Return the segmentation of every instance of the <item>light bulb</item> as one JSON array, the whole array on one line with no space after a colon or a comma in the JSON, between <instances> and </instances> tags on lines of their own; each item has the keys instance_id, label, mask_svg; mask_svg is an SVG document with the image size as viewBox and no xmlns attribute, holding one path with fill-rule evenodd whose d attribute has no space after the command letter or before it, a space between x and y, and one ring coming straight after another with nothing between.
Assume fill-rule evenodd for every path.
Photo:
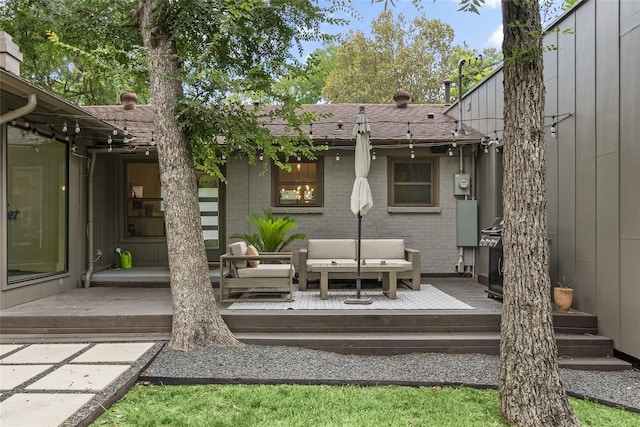
<instances>
[{"instance_id":1,"label":"light bulb","mask_svg":"<svg viewBox=\"0 0 640 427\"><path fill-rule=\"evenodd\" d=\"M554 139L556 136L556 123L554 123L551 128L551 135Z\"/></svg>"},{"instance_id":2,"label":"light bulb","mask_svg":"<svg viewBox=\"0 0 640 427\"><path fill-rule=\"evenodd\" d=\"M374 150L372 153L371 159L372 157L372 160L376 160L376 153Z\"/></svg>"},{"instance_id":3,"label":"light bulb","mask_svg":"<svg viewBox=\"0 0 640 427\"><path fill-rule=\"evenodd\" d=\"M148 156L149 156L150 152L148 147L145 152L145 155Z\"/></svg>"},{"instance_id":4,"label":"light bulb","mask_svg":"<svg viewBox=\"0 0 640 427\"><path fill-rule=\"evenodd\" d=\"M336 154L336 161L340 161L340 156L339 152L337 153Z\"/></svg>"},{"instance_id":5,"label":"light bulb","mask_svg":"<svg viewBox=\"0 0 640 427\"><path fill-rule=\"evenodd\" d=\"M67 122L65 121L62 128L62 132L65 133L66 133L68 129Z\"/></svg>"},{"instance_id":6,"label":"light bulb","mask_svg":"<svg viewBox=\"0 0 640 427\"><path fill-rule=\"evenodd\" d=\"M75 133L79 133L80 131L80 127L78 122L76 119L75 128Z\"/></svg>"},{"instance_id":7,"label":"light bulb","mask_svg":"<svg viewBox=\"0 0 640 427\"><path fill-rule=\"evenodd\" d=\"M111 135L108 135L107 143L110 145L112 144L112 139Z\"/></svg>"},{"instance_id":8,"label":"light bulb","mask_svg":"<svg viewBox=\"0 0 640 427\"><path fill-rule=\"evenodd\" d=\"M485 146L484 151L484 152L488 154L489 150L488 151L488 146Z\"/></svg>"},{"instance_id":9,"label":"light bulb","mask_svg":"<svg viewBox=\"0 0 640 427\"><path fill-rule=\"evenodd\" d=\"M263 153L260 153L259 156L259 160L261 161L265 160L264 159Z\"/></svg>"},{"instance_id":10,"label":"light bulb","mask_svg":"<svg viewBox=\"0 0 640 427\"><path fill-rule=\"evenodd\" d=\"M297 161L300 162L301 160L301 156L298 152L297 157Z\"/></svg>"},{"instance_id":11,"label":"light bulb","mask_svg":"<svg viewBox=\"0 0 640 427\"><path fill-rule=\"evenodd\" d=\"M119 132L115 129L114 128L112 132L115 137L118 133Z\"/></svg>"},{"instance_id":12,"label":"light bulb","mask_svg":"<svg viewBox=\"0 0 640 427\"><path fill-rule=\"evenodd\" d=\"M224 154L223 153L221 157L224 161L226 159L226 155Z\"/></svg>"},{"instance_id":13,"label":"light bulb","mask_svg":"<svg viewBox=\"0 0 640 427\"><path fill-rule=\"evenodd\" d=\"M409 143L409 148L412 149L414 148L414 145L412 141Z\"/></svg>"},{"instance_id":14,"label":"light bulb","mask_svg":"<svg viewBox=\"0 0 640 427\"><path fill-rule=\"evenodd\" d=\"M451 158L452 157L454 153L453 152L452 148L449 148L448 150L448 154Z\"/></svg>"},{"instance_id":15,"label":"light bulb","mask_svg":"<svg viewBox=\"0 0 640 427\"><path fill-rule=\"evenodd\" d=\"M415 154L413 150L412 149L410 156L413 160L415 158Z\"/></svg>"},{"instance_id":16,"label":"light bulb","mask_svg":"<svg viewBox=\"0 0 640 427\"><path fill-rule=\"evenodd\" d=\"M457 142L455 141L453 141L452 146L452 147L456 148L454 147L457 147Z\"/></svg>"},{"instance_id":17,"label":"light bulb","mask_svg":"<svg viewBox=\"0 0 640 427\"><path fill-rule=\"evenodd\" d=\"M112 147L111 144L108 148L108 152L112 152Z\"/></svg>"}]
</instances>

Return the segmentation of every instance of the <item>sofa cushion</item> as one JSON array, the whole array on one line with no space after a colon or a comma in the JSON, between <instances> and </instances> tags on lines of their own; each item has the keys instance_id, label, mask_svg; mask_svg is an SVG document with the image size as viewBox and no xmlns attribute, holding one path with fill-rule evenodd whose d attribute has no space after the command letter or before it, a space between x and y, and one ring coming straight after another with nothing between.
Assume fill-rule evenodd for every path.
<instances>
[{"instance_id":1,"label":"sofa cushion","mask_svg":"<svg viewBox=\"0 0 640 427\"><path fill-rule=\"evenodd\" d=\"M314 271L314 266L326 264L331 264L334 262L339 265L343 265L356 266L356 261L352 258L345 259L335 258L316 258L312 259L307 259L306 264L308 271Z\"/></svg>"},{"instance_id":2,"label":"sofa cushion","mask_svg":"<svg viewBox=\"0 0 640 427\"><path fill-rule=\"evenodd\" d=\"M254 268L249 267L237 269L237 274L239 278L291 278L295 273L294 266L291 264L260 264Z\"/></svg>"},{"instance_id":3,"label":"sofa cushion","mask_svg":"<svg viewBox=\"0 0 640 427\"><path fill-rule=\"evenodd\" d=\"M362 239L361 248L361 258L366 260L373 259L383 259L387 260L394 259L405 259L405 247L403 239Z\"/></svg>"},{"instance_id":4,"label":"sofa cushion","mask_svg":"<svg viewBox=\"0 0 640 427\"><path fill-rule=\"evenodd\" d=\"M308 258L335 259L355 259L356 255L355 243L355 239L308 239Z\"/></svg>"},{"instance_id":5,"label":"sofa cushion","mask_svg":"<svg viewBox=\"0 0 640 427\"><path fill-rule=\"evenodd\" d=\"M232 255L237 256L245 255L247 250L247 245L243 240L238 242L232 243L229 245L229 249ZM247 268L247 261L234 261L234 265L238 268Z\"/></svg>"},{"instance_id":6,"label":"sofa cushion","mask_svg":"<svg viewBox=\"0 0 640 427\"><path fill-rule=\"evenodd\" d=\"M257 249L252 245L248 245L247 249L245 254L248 255L255 256L259 255L259 253ZM259 266L260 262L259 260L248 260L247 263L249 267L254 267L254 268Z\"/></svg>"}]
</instances>

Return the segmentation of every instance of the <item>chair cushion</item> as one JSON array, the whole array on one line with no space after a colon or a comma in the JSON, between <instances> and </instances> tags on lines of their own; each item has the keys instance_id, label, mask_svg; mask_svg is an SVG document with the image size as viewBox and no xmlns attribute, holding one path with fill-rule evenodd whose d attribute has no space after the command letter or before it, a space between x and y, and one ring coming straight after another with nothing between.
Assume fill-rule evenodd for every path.
<instances>
[{"instance_id":1,"label":"chair cushion","mask_svg":"<svg viewBox=\"0 0 640 427\"><path fill-rule=\"evenodd\" d=\"M255 256L259 255L258 251L253 245L249 245L246 251L246 255L250 255ZM249 267L253 267L254 268L259 266L260 262L259 260L248 260L247 263Z\"/></svg>"},{"instance_id":2,"label":"chair cushion","mask_svg":"<svg viewBox=\"0 0 640 427\"><path fill-rule=\"evenodd\" d=\"M405 259L405 247L403 239L363 239L361 245L361 259L384 259L388 260L393 259Z\"/></svg>"},{"instance_id":3,"label":"chair cushion","mask_svg":"<svg viewBox=\"0 0 640 427\"><path fill-rule=\"evenodd\" d=\"M356 255L355 240L351 239L310 239L308 242L308 258L333 259L355 259Z\"/></svg>"},{"instance_id":4,"label":"chair cushion","mask_svg":"<svg viewBox=\"0 0 640 427\"><path fill-rule=\"evenodd\" d=\"M238 242L232 243L228 246L231 254L236 256L245 255L247 250L247 245L243 240ZM247 261L234 261L236 268L247 268Z\"/></svg>"},{"instance_id":5,"label":"chair cushion","mask_svg":"<svg viewBox=\"0 0 640 427\"><path fill-rule=\"evenodd\" d=\"M356 261L352 258L345 259L335 258L328 258L326 259L322 258L317 259L307 259L306 264L308 271L314 271L314 267L320 265L332 264L334 262L339 265L356 266Z\"/></svg>"},{"instance_id":6,"label":"chair cushion","mask_svg":"<svg viewBox=\"0 0 640 427\"><path fill-rule=\"evenodd\" d=\"M245 268L240 268L236 271L239 278L290 278L296 273L292 264L261 264L254 268L249 267Z\"/></svg>"}]
</instances>

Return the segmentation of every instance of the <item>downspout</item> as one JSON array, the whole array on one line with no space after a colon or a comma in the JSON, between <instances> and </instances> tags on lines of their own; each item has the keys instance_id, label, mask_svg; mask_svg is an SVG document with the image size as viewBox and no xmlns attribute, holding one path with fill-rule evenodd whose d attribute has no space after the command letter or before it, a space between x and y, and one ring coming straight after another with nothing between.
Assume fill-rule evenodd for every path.
<instances>
[{"instance_id":1,"label":"downspout","mask_svg":"<svg viewBox=\"0 0 640 427\"><path fill-rule=\"evenodd\" d=\"M93 152L89 161L88 188L87 227L87 253L88 267L85 276L84 287L89 289L94 267L93 249L94 241L94 215L93 200L94 194L93 185L94 173L96 158L96 153Z\"/></svg>"},{"instance_id":2,"label":"downspout","mask_svg":"<svg viewBox=\"0 0 640 427\"><path fill-rule=\"evenodd\" d=\"M458 247L459 255L457 266L457 269L458 273L464 273L464 248L461 246ZM459 172L460 174L464 173L464 164L463 147L461 144L459 151L460 154L459 159ZM466 195L465 198L466 200Z\"/></svg>"},{"instance_id":3,"label":"downspout","mask_svg":"<svg viewBox=\"0 0 640 427\"><path fill-rule=\"evenodd\" d=\"M0 116L0 125L21 117L30 113L36 108L37 104L37 98L36 94L29 94L27 104L17 109Z\"/></svg>"}]
</instances>

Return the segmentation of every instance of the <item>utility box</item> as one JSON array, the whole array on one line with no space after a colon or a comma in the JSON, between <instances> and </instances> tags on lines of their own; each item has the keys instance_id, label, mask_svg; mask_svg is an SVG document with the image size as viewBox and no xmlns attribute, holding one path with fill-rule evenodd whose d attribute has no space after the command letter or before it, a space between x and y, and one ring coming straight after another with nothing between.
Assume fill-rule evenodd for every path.
<instances>
[{"instance_id":1,"label":"utility box","mask_svg":"<svg viewBox=\"0 0 640 427\"><path fill-rule=\"evenodd\" d=\"M468 174L454 174L454 196L465 196L470 195L470 186L471 188L470 175Z\"/></svg>"},{"instance_id":2,"label":"utility box","mask_svg":"<svg viewBox=\"0 0 640 427\"><path fill-rule=\"evenodd\" d=\"M478 244L478 219L477 221L478 204L477 200L458 200L456 206L456 220L457 246L462 247L476 247Z\"/></svg>"}]
</instances>

